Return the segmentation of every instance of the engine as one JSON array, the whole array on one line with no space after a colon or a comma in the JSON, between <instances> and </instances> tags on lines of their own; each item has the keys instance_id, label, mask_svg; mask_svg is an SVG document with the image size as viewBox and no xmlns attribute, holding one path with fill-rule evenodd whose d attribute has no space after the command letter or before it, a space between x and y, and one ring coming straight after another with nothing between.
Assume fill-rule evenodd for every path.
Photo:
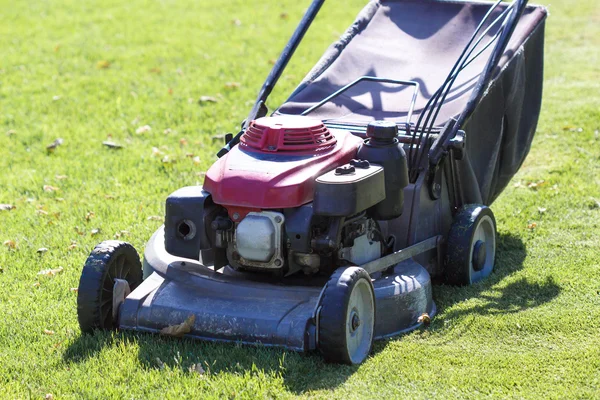
<instances>
[{"instance_id":1,"label":"engine","mask_svg":"<svg viewBox=\"0 0 600 400\"><path fill-rule=\"evenodd\" d=\"M182 188L167 198L165 230L165 246L169 253L214 264L216 269L227 265L238 270L261 271L285 276L302 270L305 274L328 273L342 265L360 265L379 258L389 250L392 242L382 231L379 221L398 217L402 209L402 192L408 181L404 153L396 139L397 129L395 124L371 124L367 142L345 131L330 130L320 121L305 117L278 116L258 119L251 124L236 147L214 164L207 173L204 187ZM390 154L401 156L399 162L390 159ZM381 207L387 201L391 206Z\"/></svg>"}]
</instances>

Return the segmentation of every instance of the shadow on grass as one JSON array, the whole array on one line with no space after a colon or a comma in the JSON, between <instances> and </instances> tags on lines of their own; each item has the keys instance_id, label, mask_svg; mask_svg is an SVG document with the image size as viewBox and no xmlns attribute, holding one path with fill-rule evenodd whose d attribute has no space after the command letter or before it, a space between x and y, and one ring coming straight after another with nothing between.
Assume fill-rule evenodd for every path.
<instances>
[{"instance_id":1,"label":"shadow on grass","mask_svg":"<svg viewBox=\"0 0 600 400\"><path fill-rule=\"evenodd\" d=\"M494 272L485 280L473 286L458 288L443 285L434 288L434 296L440 312L440 317L437 325L445 320L463 317L469 315L488 315L514 313L539 306L552 300L560 294L560 286L550 277L541 282L531 282L523 278L505 285L500 284L505 278L522 269L526 254L526 249L521 239L510 234L505 234L498 237L497 257ZM484 301L471 306L445 312L444 309L468 299L474 299L475 297Z\"/></svg>"},{"instance_id":2,"label":"shadow on grass","mask_svg":"<svg viewBox=\"0 0 600 400\"><path fill-rule=\"evenodd\" d=\"M129 344L138 351L138 360L144 369L180 369L186 373L192 365L200 363L208 375L231 374L247 377L263 375L269 379L282 379L287 391L297 394L312 390L333 389L341 385L357 371L358 367L325 364L318 354L305 355L274 348L233 344L210 343L186 339L174 339L151 334L127 332L110 333L102 332L92 335L82 335L71 344L64 356L66 362L81 362L95 356L105 348ZM541 305L555 298L560 292L559 286L551 280L540 283L530 283L524 279L496 288L502 280L521 269L526 255L526 249L520 238L512 235L499 235L496 271L486 280L473 286L460 288L441 285L434 287L434 296L441 314L429 329L443 335L444 321L469 315L486 315L516 312ZM465 300L474 298L483 299L477 305L444 312L449 307ZM375 353L386 349L385 341L374 346Z\"/></svg>"}]
</instances>

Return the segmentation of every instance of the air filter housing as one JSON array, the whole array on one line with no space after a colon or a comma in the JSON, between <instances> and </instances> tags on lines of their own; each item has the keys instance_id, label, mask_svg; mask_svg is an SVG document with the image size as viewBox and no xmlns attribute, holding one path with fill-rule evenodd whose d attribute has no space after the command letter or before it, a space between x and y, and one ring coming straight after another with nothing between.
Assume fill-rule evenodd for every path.
<instances>
[{"instance_id":1,"label":"air filter housing","mask_svg":"<svg viewBox=\"0 0 600 400\"><path fill-rule=\"evenodd\" d=\"M256 150L263 152L274 152L297 153L304 154L317 152L330 149L336 144L336 139L322 121L307 117L286 115L284 116L266 117L260 118L252 122L240 140L243 147Z\"/></svg>"}]
</instances>

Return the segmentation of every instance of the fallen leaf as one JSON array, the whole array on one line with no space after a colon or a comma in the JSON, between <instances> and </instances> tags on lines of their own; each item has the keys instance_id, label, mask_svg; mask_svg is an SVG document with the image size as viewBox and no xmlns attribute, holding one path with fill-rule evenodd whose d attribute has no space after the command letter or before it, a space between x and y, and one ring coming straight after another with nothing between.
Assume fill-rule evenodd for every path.
<instances>
[{"instance_id":1,"label":"fallen leaf","mask_svg":"<svg viewBox=\"0 0 600 400\"><path fill-rule=\"evenodd\" d=\"M152 155L155 156L163 155L164 153L161 151L156 147L152 147Z\"/></svg>"},{"instance_id":2,"label":"fallen leaf","mask_svg":"<svg viewBox=\"0 0 600 400\"><path fill-rule=\"evenodd\" d=\"M269 59L268 62L270 65L274 65L276 62L276 60L274 59Z\"/></svg>"},{"instance_id":3,"label":"fallen leaf","mask_svg":"<svg viewBox=\"0 0 600 400\"><path fill-rule=\"evenodd\" d=\"M241 87L241 84L238 82L228 82L223 86L228 89L237 89Z\"/></svg>"},{"instance_id":4,"label":"fallen leaf","mask_svg":"<svg viewBox=\"0 0 600 400\"><path fill-rule=\"evenodd\" d=\"M196 156L192 153L186 153L185 156L187 158L193 158Z\"/></svg>"},{"instance_id":5,"label":"fallen leaf","mask_svg":"<svg viewBox=\"0 0 600 400\"><path fill-rule=\"evenodd\" d=\"M188 369L190 373L196 373L200 375L204 375L205 371L200 363L196 363L198 364L193 364Z\"/></svg>"},{"instance_id":6,"label":"fallen leaf","mask_svg":"<svg viewBox=\"0 0 600 400\"><path fill-rule=\"evenodd\" d=\"M187 139L183 138L182 137L179 141L180 145L183 146L187 146L188 142Z\"/></svg>"},{"instance_id":7,"label":"fallen leaf","mask_svg":"<svg viewBox=\"0 0 600 400\"><path fill-rule=\"evenodd\" d=\"M109 200L115 199L115 196L110 194L106 194L103 196L107 199L111 199Z\"/></svg>"},{"instance_id":8,"label":"fallen leaf","mask_svg":"<svg viewBox=\"0 0 600 400\"><path fill-rule=\"evenodd\" d=\"M40 247L37 251L38 254L42 254L48 251L48 248L42 247L41 249Z\"/></svg>"},{"instance_id":9,"label":"fallen leaf","mask_svg":"<svg viewBox=\"0 0 600 400\"><path fill-rule=\"evenodd\" d=\"M57 197L55 198L54 199L54 200L60 202L64 202L65 199L61 197Z\"/></svg>"},{"instance_id":10,"label":"fallen leaf","mask_svg":"<svg viewBox=\"0 0 600 400\"><path fill-rule=\"evenodd\" d=\"M46 148L49 153L54 151L56 148L64 143L64 140L61 138L57 138L57 139L47 146L46 147Z\"/></svg>"},{"instance_id":11,"label":"fallen leaf","mask_svg":"<svg viewBox=\"0 0 600 400\"><path fill-rule=\"evenodd\" d=\"M232 25L239 26L241 26L242 22L238 19L234 19L231 21Z\"/></svg>"},{"instance_id":12,"label":"fallen leaf","mask_svg":"<svg viewBox=\"0 0 600 400\"><path fill-rule=\"evenodd\" d=\"M420 323L425 324L423 325L428 326L431 322L431 317L426 313L422 313L418 318L417 322Z\"/></svg>"},{"instance_id":13,"label":"fallen leaf","mask_svg":"<svg viewBox=\"0 0 600 400\"><path fill-rule=\"evenodd\" d=\"M113 149L119 149L123 148L123 146L112 141L103 141L102 144L107 147Z\"/></svg>"},{"instance_id":14,"label":"fallen leaf","mask_svg":"<svg viewBox=\"0 0 600 400\"><path fill-rule=\"evenodd\" d=\"M72 292L76 293L78 292L78 288L76 287L71 288L69 289L71 293Z\"/></svg>"},{"instance_id":15,"label":"fallen leaf","mask_svg":"<svg viewBox=\"0 0 600 400\"><path fill-rule=\"evenodd\" d=\"M102 60L97 62L97 68L100 69L107 69L109 68L111 64L109 61L105 60Z\"/></svg>"},{"instance_id":16,"label":"fallen leaf","mask_svg":"<svg viewBox=\"0 0 600 400\"><path fill-rule=\"evenodd\" d=\"M167 135L173 132L172 131L170 128L168 128L164 130L163 133L163 134Z\"/></svg>"},{"instance_id":17,"label":"fallen leaf","mask_svg":"<svg viewBox=\"0 0 600 400\"><path fill-rule=\"evenodd\" d=\"M17 133L16 130L10 129L12 130L8 130L6 133L7 136L11 136L16 134Z\"/></svg>"},{"instance_id":18,"label":"fallen leaf","mask_svg":"<svg viewBox=\"0 0 600 400\"><path fill-rule=\"evenodd\" d=\"M285 20L289 19L289 15L286 13L284 12L280 14L280 18Z\"/></svg>"},{"instance_id":19,"label":"fallen leaf","mask_svg":"<svg viewBox=\"0 0 600 400\"><path fill-rule=\"evenodd\" d=\"M44 185L43 188L44 191L49 192L53 192L59 190L59 189L60 188L49 185Z\"/></svg>"},{"instance_id":20,"label":"fallen leaf","mask_svg":"<svg viewBox=\"0 0 600 400\"><path fill-rule=\"evenodd\" d=\"M36 287L40 287L40 282L36 282L31 286Z\"/></svg>"},{"instance_id":21,"label":"fallen leaf","mask_svg":"<svg viewBox=\"0 0 600 400\"><path fill-rule=\"evenodd\" d=\"M172 163L175 161L173 160L168 156L170 155L165 155L162 160L162 163L169 164L167 163Z\"/></svg>"},{"instance_id":22,"label":"fallen leaf","mask_svg":"<svg viewBox=\"0 0 600 400\"><path fill-rule=\"evenodd\" d=\"M61 273L64 269L62 266L61 267L54 269L48 269L40 271L37 275L50 276L56 276L56 275Z\"/></svg>"},{"instance_id":23,"label":"fallen leaf","mask_svg":"<svg viewBox=\"0 0 600 400\"><path fill-rule=\"evenodd\" d=\"M193 325L195 321L195 315L191 314L183 323L176 325L166 327L160 330L160 334L175 337L181 337L185 334L190 332Z\"/></svg>"},{"instance_id":24,"label":"fallen leaf","mask_svg":"<svg viewBox=\"0 0 600 400\"><path fill-rule=\"evenodd\" d=\"M54 335L55 333L54 331L46 329L44 329L44 333L47 335Z\"/></svg>"},{"instance_id":25,"label":"fallen leaf","mask_svg":"<svg viewBox=\"0 0 600 400\"><path fill-rule=\"evenodd\" d=\"M49 393L46 394L44 399L47 400L54 400L54 398L53 394Z\"/></svg>"},{"instance_id":26,"label":"fallen leaf","mask_svg":"<svg viewBox=\"0 0 600 400\"><path fill-rule=\"evenodd\" d=\"M156 360L155 358L158 367L160 370L164 369L165 365L164 364L160 358L156 357Z\"/></svg>"},{"instance_id":27,"label":"fallen leaf","mask_svg":"<svg viewBox=\"0 0 600 400\"><path fill-rule=\"evenodd\" d=\"M538 212L541 214L545 213L547 210L547 209L542 207L538 207Z\"/></svg>"},{"instance_id":28,"label":"fallen leaf","mask_svg":"<svg viewBox=\"0 0 600 400\"><path fill-rule=\"evenodd\" d=\"M171 95L173 94L173 89L172 88L168 88L168 94Z\"/></svg>"},{"instance_id":29,"label":"fallen leaf","mask_svg":"<svg viewBox=\"0 0 600 400\"><path fill-rule=\"evenodd\" d=\"M162 221L163 219L163 217L159 216L154 216L156 215L147 217L147 220L149 220Z\"/></svg>"},{"instance_id":30,"label":"fallen leaf","mask_svg":"<svg viewBox=\"0 0 600 400\"><path fill-rule=\"evenodd\" d=\"M199 104L201 105L207 103L217 103L218 101L218 99L214 97L208 96L201 96L198 101Z\"/></svg>"},{"instance_id":31,"label":"fallen leaf","mask_svg":"<svg viewBox=\"0 0 600 400\"><path fill-rule=\"evenodd\" d=\"M135 134L143 134L151 131L151 127L149 125L145 125L137 128L135 132L137 133Z\"/></svg>"},{"instance_id":32,"label":"fallen leaf","mask_svg":"<svg viewBox=\"0 0 600 400\"><path fill-rule=\"evenodd\" d=\"M74 228L77 233L77 234L81 236L85 234L85 233L86 232L79 227L78 226L74 227Z\"/></svg>"},{"instance_id":33,"label":"fallen leaf","mask_svg":"<svg viewBox=\"0 0 600 400\"><path fill-rule=\"evenodd\" d=\"M55 179L60 180L64 180L68 178L68 176L66 175L55 175Z\"/></svg>"},{"instance_id":34,"label":"fallen leaf","mask_svg":"<svg viewBox=\"0 0 600 400\"><path fill-rule=\"evenodd\" d=\"M9 211L16 208L14 205L10 204L0 204L0 211Z\"/></svg>"},{"instance_id":35,"label":"fallen leaf","mask_svg":"<svg viewBox=\"0 0 600 400\"><path fill-rule=\"evenodd\" d=\"M40 209L36 210L36 213L39 215L48 215L48 212L44 210Z\"/></svg>"},{"instance_id":36,"label":"fallen leaf","mask_svg":"<svg viewBox=\"0 0 600 400\"><path fill-rule=\"evenodd\" d=\"M534 229L537 227L537 223L533 222L535 223L531 223L527 225L527 229L533 230Z\"/></svg>"},{"instance_id":37,"label":"fallen leaf","mask_svg":"<svg viewBox=\"0 0 600 400\"><path fill-rule=\"evenodd\" d=\"M100 231L100 229L98 228L94 228L96 229L92 229L90 232L91 236L93 236L97 235Z\"/></svg>"},{"instance_id":38,"label":"fallen leaf","mask_svg":"<svg viewBox=\"0 0 600 400\"><path fill-rule=\"evenodd\" d=\"M115 233L114 237L117 239L121 238L121 236L127 236L129 235L129 231L124 230L120 230L122 231Z\"/></svg>"},{"instance_id":39,"label":"fallen leaf","mask_svg":"<svg viewBox=\"0 0 600 400\"><path fill-rule=\"evenodd\" d=\"M200 164L201 162L201 160L199 156L195 156L194 158L193 156L193 162L196 164Z\"/></svg>"},{"instance_id":40,"label":"fallen leaf","mask_svg":"<svg viewBox=\"0 0 600 400\"><path fill-rule=\"evenodd\" d=\"M154 67L150 69L149 72L157 74L161 74L162 73L161 69L157 67Z\"/></svg>"},{"instance_id":41,"label":"fallen leaf","mask_svg":"<svg viewBox=\"0 0 600 400\"><path fill-rule=\"evenodd\" d=\"M78 247L78 244L76 242L72 241L70 245L68 246L68 250L70 251Z\"/></svg>"},{"instance_id":42,"label":"fallen leaf","mask_svg":"<svg viewBox=\"0 0 600 400\"><path fill-rule=\"evenodd\" d=\"M95 213L92 211L90 211L86 213L85 219L88 221L89 221L93 218L95 217Z\"/></svg>"},{"instance_id":43,"label":"fallen leaf","mask_svg":"<svg viewBox=\"0 0 600 400\"><path fill-rule=\"evenodd\" d=\"M6 246L11 249L15 249L17 247L17 243L13 240L5 240L7 241L3 242L3 245Z\"/></svg>"}]
</instances>

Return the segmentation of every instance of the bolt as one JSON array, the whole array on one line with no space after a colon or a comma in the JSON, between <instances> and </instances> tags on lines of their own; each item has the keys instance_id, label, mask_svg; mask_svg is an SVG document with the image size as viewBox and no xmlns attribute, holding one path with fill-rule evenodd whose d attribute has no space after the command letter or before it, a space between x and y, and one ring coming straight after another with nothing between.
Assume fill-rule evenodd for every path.
<instances>
[{"instance_id":1,"label":"bolt","mask_svg":"<svg viewBox=\"0 0 600 400\"><path fill-rule=\"evenodd\" d=\"M351 325L352 329L352 331L354 331L360 326L361 322L359 317L355 312L352 317Z\"/></svg>"},{"instance_id":2,"label":"bolt","mask_svg":"<svg viewBox=\"0 0 600 400\"><path fill-rule=\"evenodd\" d=\"M239 213L235 212L236 213L233 213L232 217L234 220L238 220L240 217Z\"/></svg>"},{"instance_id":3,"label":"bolt","mask_svg":"<svg viewBox=\"0 0 600 400\"><path fill-rule=\"evenodd\" d=\"M274 220L275 220L276 223L280 223L282 222L282 218L279 216L275 216Z\"/></svg>"},{"instance_id":4,"label":"bolt","mask_svg":"<svg viewBox=\"0 0 600 400\"><path fill-rule=\"evenodd\" d=\"M276 265L274 266L280 267L282 264L281 260L277 259L278 260L275 260L274 264Z\"/></svg>"}]
</instances>

